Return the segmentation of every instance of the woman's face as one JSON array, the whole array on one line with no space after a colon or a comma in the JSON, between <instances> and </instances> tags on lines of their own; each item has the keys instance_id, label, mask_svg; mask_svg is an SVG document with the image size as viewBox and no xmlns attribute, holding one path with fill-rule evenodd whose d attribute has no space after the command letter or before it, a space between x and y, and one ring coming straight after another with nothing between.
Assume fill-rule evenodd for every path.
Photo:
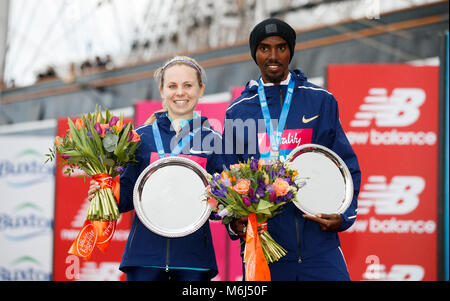
<instances>
[{"instance_id":1,"label":"woman's face","mask_svg":"<svg viewBox=\"0 0 450 301\"><path fill-rule=\"evenodd\" d=\"M173 120L178 119L188 119L193 117L193 112L197 104L199 99L203 94L205 86L204 85L200 86L198 81L197 72L194 68L181 64L179 65L173 65L168 67L164 72L163 85L160 90L161 96L165 103L169 115Z\"/></svg>"}]
</instances>

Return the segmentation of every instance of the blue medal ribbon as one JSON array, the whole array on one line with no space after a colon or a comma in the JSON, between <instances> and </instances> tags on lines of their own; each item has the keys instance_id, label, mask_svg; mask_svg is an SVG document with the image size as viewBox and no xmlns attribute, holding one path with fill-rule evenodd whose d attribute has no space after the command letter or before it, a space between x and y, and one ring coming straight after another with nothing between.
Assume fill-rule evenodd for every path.
<instances>
[{"instance_id":1,"label":"blue medal ribbon","mask_svg":"<svg viewBox=\"0 0 450 301\"><path fill-rule=\"evenodd\" d=\"M164 148L159 129L157 122L157 120L155 120L152 124L152 128L159 159L166 158ZM201 128L197 128L197 129L184 136L181 140L170 153L169 156L175 156L179 155L185 146L192 140L195 135Z\"/></svg>"},{"instance_id":2,"label":"blue medal ribbon","mask_svg":"<svg viewBox=\"0 0 450 301\"><path fill-rule=\"evenodd\" d=\"M291 76L288 86L287 91L276 131L274 129L271 120L270 114L262 80L260 77L259 82L258 93L262 112L271 147L270 158L278 158L280 154L279 149L283 132L287 118L289 112L293 94L295 83Z\"/></svg>"}]
</instances>

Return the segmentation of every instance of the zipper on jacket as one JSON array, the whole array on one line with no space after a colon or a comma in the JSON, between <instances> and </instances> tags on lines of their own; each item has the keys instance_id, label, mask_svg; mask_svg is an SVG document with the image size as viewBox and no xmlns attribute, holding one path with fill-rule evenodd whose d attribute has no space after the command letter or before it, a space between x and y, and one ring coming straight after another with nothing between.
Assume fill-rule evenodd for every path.
<instances>
[{"instance_id":1,"label":"zipper on jacket","mask_svg":"<svg viewBox=\"0 0 450 301\"><path fill-rule=\"evenodd\" d=\"M301 247L300 240L300 229L299 225L298 216L295 216L296 231L297 237L297 245L298 259L298 263L301 263L302 261L300 250L300 245Z\"/></svg>"},{"instance_id":2,"label":"zipper on jacket","mask_svg":"<svg viewBox=\"0 0 450 301\"><path fill-rule=\"evenodd\" d=\"M170 259L169 261L170 255L170 239L167 239L166 252L166 267L165 271L168 272L169 270L169 263Z\"/></svg>"},{"instance_id":3,"label":"zipper on jacket","mask_svg":"<svg viewBox=\"0 0 450 301\"><path fill-rule=\"evenodd\" d=\"M280 97L280 101L281 109L283 107L284 101L282 95L282 89L280 85L279 87Z\"/></svg>"}]
</instances>

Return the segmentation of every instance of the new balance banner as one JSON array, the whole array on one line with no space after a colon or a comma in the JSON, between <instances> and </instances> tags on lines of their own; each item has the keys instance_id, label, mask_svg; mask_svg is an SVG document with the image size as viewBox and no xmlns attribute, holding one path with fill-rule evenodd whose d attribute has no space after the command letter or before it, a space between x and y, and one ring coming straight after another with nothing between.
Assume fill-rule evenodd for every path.
<instances>
[{"instance_id":1,"label":"new balance banner","mask_svg":"<svg viewBox=\"0 0 450 301\"><path fill-rule=\"evenodd\" d=\"M86 219L87 208L89 204L88 195L89 183L91 179L81 170L69 176L64 173L66 166L58 165L56 169L55 209L54 226L54 270L53 274L54 280L125 280L125 275L118 269L128 236L131 223L130 220L130 213L121 214L121 216L117 223L115 232L111 243L104 254L99 249L95 248L89 261L85 261L75 255L68 254L68 251L81 229ZM62 136L68 131L67 118L58 120L57 135Z\"/></svg>"},{"instance_id":2,"label":"new balance banner","mask_svg":"<svg viewBox=\"0 0 450 301\"><path fill-rule=\"evenodd\" d=\"M358 214L355 224L348 230L340 234L343 250L352 280L437 280L437 205L438 119L439 90L438 67L403 65L399 64L389 65L332 65L328 67L328 89L338 100L342 125L358 157L362 173L361 189L358 199Z\"/></svg>"}]
</instances>

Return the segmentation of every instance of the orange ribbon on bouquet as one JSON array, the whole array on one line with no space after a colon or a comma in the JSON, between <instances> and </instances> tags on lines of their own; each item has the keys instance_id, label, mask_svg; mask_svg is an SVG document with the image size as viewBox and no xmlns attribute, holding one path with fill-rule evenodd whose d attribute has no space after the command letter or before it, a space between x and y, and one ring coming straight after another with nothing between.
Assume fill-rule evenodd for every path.
<instances>
[{"instance_id":1,"label":"orange ribbon on bouquet","mask_svg":"<svg viewBox=\"0 0 450 301\"><path fill-rule=\"evenodd\" d=\"M116 228L117 220L109 221L96 221L98 220L91 221L86 219L80 231L68 252L69 254L73 254L81 257L86 260L89 260L96 245L102 252L105 252L111 241ZM92 176L93 178L99 185L101 190L102 189L110 188L112 191L117 203L118 203L120 195L120 188L119 175L113 179L109 174L103 173Z\"/></svg>"},{"instance_id":2,"label":"orange ribbon on bouquet","mask_svg":"<svg viewBox=\"0 0 450 301\"><path fill-rule=\"evenodd\" d=\"M245 281L271 281L270 271L266 259L265 259L261 244L258 233L258 225L256 215L255 213L250 213L248 216L248 220L246 236L245 266Z\"/></svg>"}]
</instances>

